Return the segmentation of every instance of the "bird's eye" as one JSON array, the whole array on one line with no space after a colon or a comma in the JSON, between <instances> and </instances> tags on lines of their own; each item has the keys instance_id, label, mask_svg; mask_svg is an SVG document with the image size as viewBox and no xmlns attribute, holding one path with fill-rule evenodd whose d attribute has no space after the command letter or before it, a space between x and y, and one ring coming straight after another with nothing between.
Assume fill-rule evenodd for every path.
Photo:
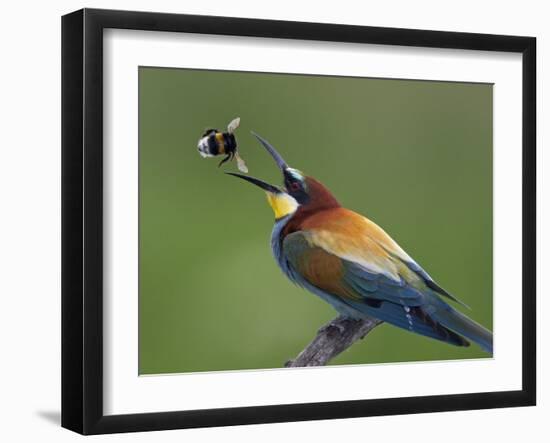
<instances>
[{"instance_id":1,"label":"bird's eye","mask_svg":"<svg viewBox=\"0 0 550 443\"><path fill-rule=\"evenodd\" d=\"M297 182L291 182L290 185L290 189L294 191L298 191L300 188L300 184Z\"/></svg>"}]
</instances>

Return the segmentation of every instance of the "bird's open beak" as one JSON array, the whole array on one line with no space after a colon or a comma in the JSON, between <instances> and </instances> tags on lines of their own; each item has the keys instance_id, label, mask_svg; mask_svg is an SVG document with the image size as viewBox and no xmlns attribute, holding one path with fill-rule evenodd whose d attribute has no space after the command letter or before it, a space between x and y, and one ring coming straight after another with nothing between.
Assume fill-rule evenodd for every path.
<instances>
[{"instance_id":1,"label":"bird's open beak","mask_svg":"<svg viewBox=\"0 0 550 443\"><path fill-rule=\"evenodd\" d=\"M270 193L275 194L280 194L284 192L283 190L276 186L267 183L259 179L249 176L237 173L226 172L228 174L240 178L249 182L261 188ZM260 136L252 132L252 133L264 147L274 159L277 165L283 174L283 175L288 168L287 164L282 157L272 145Z\"/></svg>"},{"instance_id":2,"label":"bird's open beak","mask_svg":"<svg viewBox=\"0 0 550 443\"><path fill-rule=\"evenodd\" d=\"M283 189L280 188L253 177L236 173L226 173L247 181L261 188L266 191L268 203L273 209L276 221L282 218L294 213L299 206L297 201ZM290 169L280 154L266 140L254 133L253 134L270 154L277 164L284 176Z\"/></svg>"}]
</instances>

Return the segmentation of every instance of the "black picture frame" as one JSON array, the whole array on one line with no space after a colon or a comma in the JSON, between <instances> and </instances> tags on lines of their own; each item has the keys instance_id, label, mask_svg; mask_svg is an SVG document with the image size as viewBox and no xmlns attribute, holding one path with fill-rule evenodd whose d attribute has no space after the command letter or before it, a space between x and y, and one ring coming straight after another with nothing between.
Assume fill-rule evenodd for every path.
<instances>
[{"instance_id":1,"label":"black picture frame","mask_svg":"<svg viewBox=\"0 0 550 443\"><path fill-rule=\"evenodd\" d=\"M62 426L83 434L93 434L296 421L535 405L536 399L536 91L536 38L525 37L402 29L173 14L83 9L64 16L62 20ZM103 31L108 28L324 41L510 52L522 54L523 76L522 120L523 178L523 253L521 314L522 318L522 390L513 391L313 403L117 415L103 415L103 301L102 297L103 267Z\"/></svg>"}]
</instances>

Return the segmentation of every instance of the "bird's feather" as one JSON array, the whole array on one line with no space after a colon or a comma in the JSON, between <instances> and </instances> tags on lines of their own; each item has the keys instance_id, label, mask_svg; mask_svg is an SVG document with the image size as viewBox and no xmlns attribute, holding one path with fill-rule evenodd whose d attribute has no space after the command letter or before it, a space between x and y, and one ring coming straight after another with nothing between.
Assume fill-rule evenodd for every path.
<instances>
[{"instance_id":1,"label":"bird's feather","mask_svg":"<svg viewBox=\"0 0 550 443\"><path fill-rule=\"evenodd\" d=\"M460 346L468 346L468 342L458 334L462 334L480 344L484 349L492 351L492 334L445 303L438 295L447 295L417 263L400 248L384 231L371 221L349 210L340 208L313 215L303 222L301 230L285 236L282 242L280 262L283 269L294 282L321 296L343 314L358 317L363 313L414 332Z\"/></svg>"},{"instance_id":2,"label":"bird's feather","mask_svg":"<svg viewBox=\"0 0 550 443\"><path fill-rule=\"evenodd\" d=\"M307 218L302 226L302 230L307 233L311 241L325 250L359 265L367 272L371 272L374 275L383 275L399 283L404 277L410 284L430 287L433 291L467 307L464 303L439 286L421 266L417 263L378 225L367 218L347 209L340 207L332 210L320 212Z\"/></svg>"}]
</instances>

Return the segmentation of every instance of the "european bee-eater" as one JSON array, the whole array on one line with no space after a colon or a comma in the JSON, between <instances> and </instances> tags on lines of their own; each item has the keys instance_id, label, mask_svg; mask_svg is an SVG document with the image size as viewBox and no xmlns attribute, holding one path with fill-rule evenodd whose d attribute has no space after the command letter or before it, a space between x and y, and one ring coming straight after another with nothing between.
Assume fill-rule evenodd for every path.
<instances>
[{"instance_id":1,"label":"european bee-eater","mask_svg":"<svg viewBox=\"0 0 550 443\"><path fill-rule=\"evenodd\" d=\"M492 333L446 303L442 297L461 303L432 279L385 231L369 219L341 206L333 195L318 181L288 166L280 154L265 139L253 134L272 156L283 175L284 187L274 186L256 178L236 173L228 173L261 187L267 194L267 199L275 214L275 224L272 231L271 244L273 253L281 269L291 281L315 294L333 306L341 315L357 319L367 316L373 317L409 331L459 346L469 346L468 338L492 355Z\"/></svg>"}]
</instances>

